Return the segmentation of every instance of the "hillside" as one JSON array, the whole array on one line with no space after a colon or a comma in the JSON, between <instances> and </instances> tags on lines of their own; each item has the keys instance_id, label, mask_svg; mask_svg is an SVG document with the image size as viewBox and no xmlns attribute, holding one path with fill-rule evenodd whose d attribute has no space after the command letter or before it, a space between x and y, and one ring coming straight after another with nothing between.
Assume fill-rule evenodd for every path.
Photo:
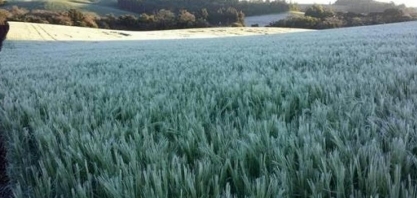
<instances>
[{"instance_id":1,"label":"hillside","mask_svg":"<svg viewBox=\"0 0 417 198\"><path fill-rule=\"evenodd\" d=\"M135 13L119 9L116 1L101 0L97 1L77 0L53 0L45 1L41 0L37 1L28 1L10 0L6 5L1 8L9 9L13 6L17 6L28 9L37 9L57 11L66 11L70 9L76 9L80 10L84 12L92 12L97 14L101 16L104 16L108 14L112 14L116 16L124 15L128 14L133 15L138 15Z\"/></svg>"},{"instance_id":2,"label":"hillside","mask_svg":"<svg viewBox=\"0 0 417 198\"><path fill-rule=\"evenodd\" d=\"M328 9L330 9L337 12L344 12L363 13L382 12L387 9L392 8L398 8L403 9L407 8L403 5L396 5L392 3L388 3L371 0L337 0L335 3L331 4L323 4L322 6ZM303 11L312 6L314 4L298 4L299 8Z\"/></svg>"},{"instance_id":3,"label":"hillside","mask_svg":"<svg viewBox=\"0 0 417 198\"><path fill-rule=\"evenodd\" d=\"M367 13L378 12L382 12L387 9L392 8L397 8L397 7L402 9L406 7L403 5L399 6L394 4L393 2L389 3L382 2L371 0L338 0L330 7L335 9L336 10L352 12L359 13Z\"/></svg>"},{"instance_id":4,"label":"hillside","mask_svg":"<svg viewBox=\"0 0 417 198\"><path fill-rule=\"evenodd\" d=\"M417 58L416 54L417 22L409 22L374 26L282 34L222 38L137 41L133 40L81 41L69 41L53 35L61 32L46 31L60 42L40 40L8 40L0 54L0 133L6 141L8 172L15 197L111 198L150 197L405 197L417 197ZM82 29L64 29L69 35ZM11 38L18 33L11 31Z\"/></svg>"},{"instance_id":5,"label":"hillside","mask_svg":"<svg viewBox=\"0 0 417 198\"><path fill-rule=\"evenodd\" d=\"M260 27L264 27L268 25L272 22L278 21L282 19L286 19L288 17L297 16L301 16L305 14L302 12L284 12L286 13L276 14L270 14L266 15L254 16L245 17L245 25L246 27L250 27L255 24L259 25Z\"/></svg>"}]
</instances>

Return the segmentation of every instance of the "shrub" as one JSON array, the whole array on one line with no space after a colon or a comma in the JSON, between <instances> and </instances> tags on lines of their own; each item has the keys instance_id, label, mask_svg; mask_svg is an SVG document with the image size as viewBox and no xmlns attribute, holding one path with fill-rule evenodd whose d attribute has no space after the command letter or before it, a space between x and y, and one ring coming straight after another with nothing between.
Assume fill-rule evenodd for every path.
<instances>
[{"instance_id":1,"label":"shrub","mask_svg":"<svg viewBox=\"0 0 417 198\"><path fill-rule=\"evenodd\" d=\"M328 17L318 23L317 24L316 28L318 29L322 29L339 28L344 26L343 21L336 17Z\"/></svg>"},{"instance_id":2,"label":"shrub","mask_svg":"<svg viewBox=\"0 0 417 198\"><path fill-rule=\"evenodd\" d=\"M173 27L175 23L176 14L172 12L172 11L164 9L160 9L155 15L156 22L159 29L168 29Z\"/></svg>"},{"instance_id":3,"label":"shrub","mask_svg":"<svg viewBox=\"0 0 417 198\"><path fill-rule=\"evenodd\" d=\"M9 23L5 20L7 19L1 19L0 17L0 52L2 49L3 41L5 40L7 35L9 31Z\"/></svg>"},{"instance_id":4,"label":"shrub","mask_svg":"<svg viewBox=\"0 0 417 198\"><path fill-rule=\"evenodd\" d=\"M192 14L185 10L181 10L178 16L177 22L178 20L178 26L181 28L193 27L196 21L196 17Z\"/></svg>"},{"instance_id":5,"label":"shrub","mask_svg":"<svg viewBox=\"0 0 417 198\"><path fill-rule=\"evenodd\" d=\"M75 24L77 26L83 26L86 24L82 21L84 20L84 15L81 11L74 9L70 9L67 13L67 14L71 19L74 25Z\"/></svg>"},{"instance_id":6,"label":"shrub","mask_svg":"<svg viewBox=\"0 0 417 198\"><path fill-rule=\"evenodd\" d=\"M322 19L330 17L332 17L336 14L334 12L328 9L323 8L323 6L314 4L316 5L314 5L306 9L305 16L313 17L318 18L322 18Z\"/></svg>"},{"instance_id":7,"label":"shrub","mask_svg":"<svg viewBox=\"0 0 417 198\"><path fill-rule=\"evenodd\" d=\"M272 23L268 26L277 27L286 27L299 28L316 29L318 24L320 21L320 19L308 16L296 16L298 17L294 17L286 19L281 20L277 22Z\"/></svg>"},{"instance_id":8,"label":"shrub","mask_svg":"<svg viewBox=\"0 0 417 198\"><path fill-rule=\"evenodd\" d=\"M241 23L235 22L237 23L234 23L230 26L235 27L243 27L245 26Z\"/></svg>"},{"instance_id":9,"label":"shrub","mask_svg":"<svg viewBox=\"0 0 417 198\"><path fill-rule=\"evenodd\" d=\"M4 9L0 9L0 22L4 22L5 20L11 16L11 13L8 11Z\"/></svg>"},{"instance_id":10,"label":"shrub","mask_svg":"<svg viewBox=\"0 0 417 198\"><path fill-rule=\"evenodd\" d=\"M23 21L24 15L25 15L29 12L28 10L23 8L19 8L18 6L13 6L10 11L12 18L11 20L16 21Z\"/></svg>"}]
</instances>

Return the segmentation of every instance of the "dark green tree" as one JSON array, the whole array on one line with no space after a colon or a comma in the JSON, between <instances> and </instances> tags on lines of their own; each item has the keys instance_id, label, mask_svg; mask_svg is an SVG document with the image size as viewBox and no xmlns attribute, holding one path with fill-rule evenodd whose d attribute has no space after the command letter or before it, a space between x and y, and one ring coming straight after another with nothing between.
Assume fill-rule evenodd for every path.
<instances>
[{"instance_id":1,"label":"dark green tree","mask_svg":"<svg viewBox=\"0 0 417 198\"><path fill-rule=\"evenodd\" d=\"M192 14L186 10L181 10L179 14L178 15L178 20L177 18L178 24L178 25L180 28L184 28L193 27L196 21L196 17Z\"/></svg>"},{"instance_id":2,"label":"dark green tree","mask_svg":"<svg viewBox=\"0 0 417 198\"><path fill-rule=\"evenodd\" d=\"M129 29L136 29L134 28L138 26L138 18L133 15L122 15L121 17L120 15L118 19L120 24L121 25Z\"/></svg>"},{"instance_id":3,"label":"dark green tree","mask_svg":"<svg viewBox=\"0 0 417 198\"><path fill-rule=\"evenodd\" d=\"M81 11L74 9L70 9L67 14L68 14L68 18L69 16L71 20L75 26L84 26L84 15Z\"/></svg>"},{"instance_id":4,"label":"dark green tree","mask_svg":"<svg viewBox=\"0 0 417 198\"><path fill-rule=\"evenodd\" d=\"M176 15L172 11L164 9L160 9L155 15L155 19L157 23L158 28L161 29L168 29L174 27L175 23Z\"/></svg>"},{"instance_id":5,"label":"dark green tree","mask_svg":"<svg viewBox=\"0 0 417 198\"><path fill-rule=\"evenodd\" d=\"M397 22L404 21L404 15L405 15L403 10L396 8L390 8L385 10L384 10L383 14L385 23L386 22Z\"/></svg>"},{"instance_id":6,"label":"dark green tree","mask_svg":"<svg viewBox=\"0 0 417 198\"><path fill-rule=\"evenodd\" d=\"M315 18L319 18L323 19L328 17L332 17L336 14L334 12L328 9L327 9L320 5L314 4L314 5L308 8L307 9L305 12L305 16L313 17Z\"/></svg>"},{"instance_id":7,"label":"dark green tree","mask_svg":"<svg viewBox=\"0 0 417 198\"><path fill-rule=\"evenodd\" d=\"M205 8L204 7L201 11L201 13L202 19L207 20L209 15L207 9Z\"/></svg>"},{"instance_id":8,"label":"dark green tree","mask_svg":"<svg viewBox=\"0 0 417 198\"><path fill-rule=\"evenodd\" d=\"M3 41L5 40L10 27L9 26L9 25L6 19L0 19L0 50L1 52Z\"/></svg>"}]
</instances>

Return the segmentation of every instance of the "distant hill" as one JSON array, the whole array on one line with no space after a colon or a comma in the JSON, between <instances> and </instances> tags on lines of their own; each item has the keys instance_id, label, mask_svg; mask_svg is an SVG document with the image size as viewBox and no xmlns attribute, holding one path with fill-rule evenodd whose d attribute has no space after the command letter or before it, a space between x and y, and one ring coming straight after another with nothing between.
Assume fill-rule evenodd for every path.
<instances>
[{"instance_id":1,"label":"distant hill","mask_svg":"<svg viewBox=\"0 0 417 198\"><path fill-rule=\"evenodd\" d=\"M333 9L339 11L343 11L359 13L367 13L378 12L382 12L387 9L392 8L406 8L405 5L400 5L398 6L393 3L389 3L379 2L372 0L337 0L332 6Z\"/></svg>"},{"instance_id":2,"label":"distant hill","mask_svg":"<svg viewBox=\"0 0 417 198\"><path fill-rule=\"evenodd\" d=\"M287 17L296 16L302 16L305 14L302 12L284 12L286 13L272 14L257 16L251 16L245 17L245 26L249 27L253 25L257 25L263 27L268 25L272 22L281 20L282 19L286 19Z\"/></svg>"},{"instance_id":3,"label":"distant hill","mask_svg":"<svg viewBox=\"0 0 417 198\"><path fill-rule=\"evenodd\" d=\"M38 9L58 11L65 11L71 9L78 9L85 12L93 12L99 15L103 16L108 14L112 14L118 16L127 14L131 14L136 15L135 13L129 11L123 10L118 8L117 1L109 0L87 1L89 0L44 0L27 1L13 0L9 0L5 5L0 8L10 8L14 6L22 7L28 9Z\"/></svg>"},{"instance_id":4,"label":"distant hill","mask_svg":"<svg viewBox=\"0 0 417 198\"><path fill-rule=\"evenodd\" d=\"M404 5L396 5L393 3L389 3L379 2L372 0L338 0L333 4L323 4L322 6L326 8L329 8L335 11L340 12L346 12L363 13L382 12L387 9L392 8L397 8L404 9L407 7ZM303 11L309 7L310 7L314 4L298 4L299 8Z\"/></svg>"}]
</instances>

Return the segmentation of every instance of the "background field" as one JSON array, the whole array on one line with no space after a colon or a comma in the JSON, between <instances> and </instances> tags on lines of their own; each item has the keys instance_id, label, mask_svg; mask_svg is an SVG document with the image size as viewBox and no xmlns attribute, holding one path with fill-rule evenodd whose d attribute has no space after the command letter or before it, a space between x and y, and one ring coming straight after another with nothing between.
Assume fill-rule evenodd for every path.
<instances>
[{"instance_id":1,"label":"background field","mask_svg":"<svg viewBox=\"0 0 417 198\"><path fill-rule=\"evenodd\" d=\"M287 12L285 13L276 14L272 14L257 16L253 16L245 17L245 26L247 27L251 27L251 25L256 24L257 24L261 27L264 27L268 25L273 22L279 21L280 20L285 19L290 16L302 16L305 14L302 12Z\"/></svg>"},{"instance_id":2,"label":"background field","mask_svg":"<svg viewBox=\"0 0 417 198\"><path fill-rule=\"evenodd\" d=\"M198 38L216 38L242 36L257 35L263 35L287 33L297 32L312 31L312 30L292 28L251 28L247 27L237 28L209 28L187 29L178 30L156 31L141 31L143 32L133 31L109 30L77 27L71 27L59 25L40 24L16 22L10 22L10 33L8 36L8 40L22 41L90 41L102 41L117 40L121 41L134 40L158 40L175 39Z\"/></svg>"},{"instance_id":3,"label":"background field","mask_svg":"<svg viewBox=\"0 0 417 198\"><path fill-rule=\"evenodd\" d=\"M0 57L0 131L7 137L10 184L17 197L252 197L416 197L417 161L417 77L417 22L377 26L275 35L209 39L150 41L62 42L28 41L7 41Z\"/></svg>"}]
</instances>

